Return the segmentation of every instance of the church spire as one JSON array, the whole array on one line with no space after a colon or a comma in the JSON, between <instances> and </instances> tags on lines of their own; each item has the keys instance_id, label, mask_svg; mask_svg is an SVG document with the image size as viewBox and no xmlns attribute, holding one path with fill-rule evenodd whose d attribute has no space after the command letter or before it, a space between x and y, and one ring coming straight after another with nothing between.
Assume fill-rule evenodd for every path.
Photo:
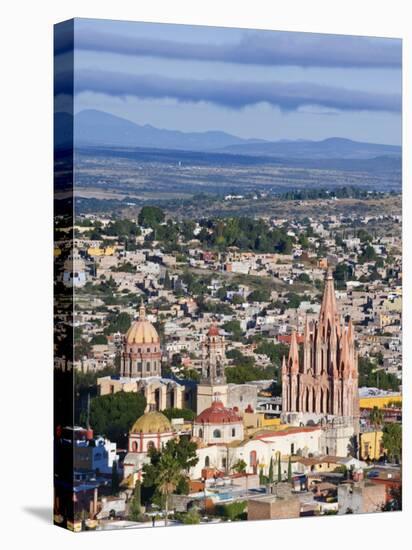
<instances>
[{"instance_id":1,"label":"church spire","mask_svg":"<svg viewBox=\"0 0 412 550\"><path fill-rule=\"evenodd\" d=\"M331 267L329 267L326 272L324 290L322 302L319 319L324 336L328 328L328 322L331 328L335 326L339 335L340 329L339 317L337 309L334 285L333 275Z\"/></svg>"},{"instance_id":2,"label":"church spire","mask_svg":"<svg viewBox=\"0 0 412 550\"><path fill-rule=\"evenodd\" d=\"M296 332L297 331L293 330L291 336L291 341L288 360L288 363L292 372L296 372L296 374L299 370L299 350L297 341Z\"/></svg>"}]
</instances>

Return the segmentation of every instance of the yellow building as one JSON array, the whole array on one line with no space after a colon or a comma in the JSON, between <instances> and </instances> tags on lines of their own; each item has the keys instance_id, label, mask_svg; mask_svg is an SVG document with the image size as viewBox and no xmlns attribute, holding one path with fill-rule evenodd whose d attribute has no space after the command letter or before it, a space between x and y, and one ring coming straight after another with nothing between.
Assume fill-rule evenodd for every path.
<instances>
[{"instance_id":1,"label":"yellow building","mask_svg":"<svg viewBox=\"0 0 412 550\"><path fill-rule=\"evenodd\" d=\"M383 453L382 442L382 431L378 430L379 431L362 432L360 435L360 446L359 444L360 458L363 460L378 460Z\"/></svg>"},{"instance_id":2,"label":"yellow building","mask_svg":"<svg viewBox=\"0 0 412 550\"><path fill-rule=\"evenodd\" d=\"M378 396L360 397L359 404L360 408L368 409L372 409L376 407L380 409L387 407L391 404L395 404L401 407L402 405L402 394L390 394L388 395Z\"/></svg>"},{"instance_id":3,"label":"yellow building","mask_svg":"<svg viewBox=\"0 0 412 550\"><path fill-rule=\"evenodd\" d=\"M105 248L93 247L89 247L87 251L89 255L93 257L110 256L114 254L115 252L115 247L111 246L109 246Z\"/></svg>"}]
</instances>

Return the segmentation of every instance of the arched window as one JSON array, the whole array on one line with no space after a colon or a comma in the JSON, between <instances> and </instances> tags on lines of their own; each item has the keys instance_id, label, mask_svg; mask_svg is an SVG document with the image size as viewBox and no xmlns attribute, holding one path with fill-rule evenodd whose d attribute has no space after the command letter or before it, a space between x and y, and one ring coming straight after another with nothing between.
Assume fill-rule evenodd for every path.
<instances>
[{"instance_id":1,"label":"arched window","mask_svg":"<svg viewBox=\"0 0 412 550\"><path fill-rule=\"evenodd\" d=\"M132 450L133 452L137 452L138 450L138 445L136 441L135 440L132 444Z\"/></svg>"},{"instance_id":2,"label":"arched window","mask_svg":"<svg viewBox=\"0 0 412 550\"><path fill-rule=\"evenodd\" d=\"M203 430L201 427L198 432L198 436L199 438L203 438Z\"/></svg>"},{"instance_id":3,"label":"arched window","mask_svg":"<svg viewBox=\"0 0 412 550\"><path fill-rule=\"evenodd\" d=\"M254 450L250 452L249 459L249 463L251 467L256 466L257 462L257 454L255 450Z\"/></svg>"},{"instance_id":4,"label":"arched window","mask_svg":"<svg viewBox=\"0 0 412 550\"><path fill-rule=\"evenodd\" d=\"M220 438L221 436L221 431L219 429L215 429L213 432L213 437L216 438Z\"/></svg>"},{"instance_id":5,"label":"arched window","mask_svg":"<svg viewBox=\"0 0 412 550\"><path fill-rule=\"evenodd\" d=\"M232 428L232 437L235 437L236 435L236 429L234 428Z\"/></svg>"},{"instance_id":6,"label":"arched window","mask_svg":"<svg viewBox=\"0 0 412 550\"><path fill-rule=\"evenodd\" d=\"M155 445L153 441L151 439L147 444L147 450L149 450L155 448Z\"/></svg>"},{"instance_id":7,"label":"arched window","mask_svg":"<svg viewBox=\"0 0 412 550\"><path fill-rule=\"evenodd\" d=\"M205 459L205 463L204 463L206 468L210 467L210 460L209 456L206 456Z\"/></svg>"}]
</instances>

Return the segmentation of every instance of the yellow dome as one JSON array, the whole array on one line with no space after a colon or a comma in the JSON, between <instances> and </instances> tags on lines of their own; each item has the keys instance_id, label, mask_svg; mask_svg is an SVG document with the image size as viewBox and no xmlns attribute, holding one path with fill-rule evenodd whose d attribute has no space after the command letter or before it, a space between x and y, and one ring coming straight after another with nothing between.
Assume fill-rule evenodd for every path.
<instances>
[{"instance_id":1,"label":"yellow dome","mask_svg":"<svg viewBox=\"0 0 412 550\"><path fill-rule=\"evenodd\" d=\"M163 414L155 411L151 411L138 418L132 427L130 433L141 433L139 432L147 433L168 432L172 431L172 427L170 422L167 417Z\"/></svg>"},{"instance_id":2,"label":"yellow dome","mask_svg":"<svg viewBox=\"0 0 412 550\"><path fill-rule=\"evenodd\" d=\"M139 319L133 322L131 326L127 332L125 337L127 344L142 344L159 343L159 337L157 332L153 325L145 317L145 309L143 305L140 308Z\"/></svg>"}]
</instances>

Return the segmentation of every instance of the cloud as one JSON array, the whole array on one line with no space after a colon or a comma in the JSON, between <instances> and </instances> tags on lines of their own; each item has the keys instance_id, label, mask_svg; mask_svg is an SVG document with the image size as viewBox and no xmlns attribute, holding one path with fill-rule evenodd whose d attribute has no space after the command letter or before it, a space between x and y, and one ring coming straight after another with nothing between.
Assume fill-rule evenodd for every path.
<instances>
[{"instance_id":1,"label":"cloud","mask_svg":"<svg viewBox=\"0 0 412 550\"><path fill-rule=\"evenodd\" d=\"M88 50L135 56L148 56L186 60L215 61L268 66L279 66L361 68L401 68L402 44L400 39L376 38L353 36L313 34L272 31L246 32L237 42L213 43L195 43L127 36L120 34L108 33L85 27L75 31L75 49Z\"/></svg>"},{"instance_id":2,"label":"cloud","mask_svg":"<svg viewBox=\"0 0 412 550\"><path fill-rule=\"evenodd\" d=\"M337 109L341 111L376 111L399 112L401 108L401 97L396 94L383 94L352 90L304 82L303 83L232 81L178 79L151 75L135 75L104 71L83 69L75 72L75 93L94 92L119 97L133 96L144 99L161 99L172 98L178 101L192 103L207 102L231 109L238 109L264 102L286 111L296 110L304 106L315 105L330 109ZM57 77L66 79L64 73Z\"/></svg>"}]
</instances>

